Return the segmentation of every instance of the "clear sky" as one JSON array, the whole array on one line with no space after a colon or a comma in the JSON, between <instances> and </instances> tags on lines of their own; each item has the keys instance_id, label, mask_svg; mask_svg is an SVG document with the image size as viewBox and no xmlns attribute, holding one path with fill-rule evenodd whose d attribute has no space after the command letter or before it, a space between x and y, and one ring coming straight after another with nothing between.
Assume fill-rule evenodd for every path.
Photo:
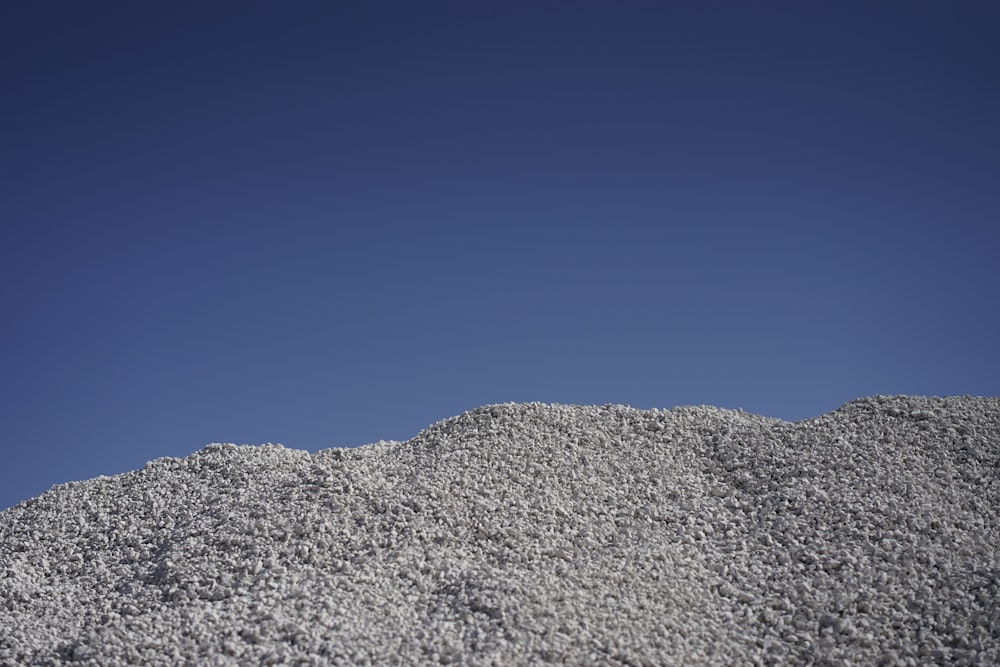
<instances>
[{"instance_id":1,"label":"clear sky","mask_svg":"<svg viewBox=\"0 0 1000 667\"><path fill-rule=\"evenodd\" d=\"M993 2L547 2L169 2L8 2L0 4L0 437L0 508L62 482L124 472L160 456L185 456L210 442L273 443L309 450L410 437L433 422L489 402L528 401L661 407L707 403L787 419L809 418L870 394L1000 394L1000 4Z\"/></svg>"}]
</instances>

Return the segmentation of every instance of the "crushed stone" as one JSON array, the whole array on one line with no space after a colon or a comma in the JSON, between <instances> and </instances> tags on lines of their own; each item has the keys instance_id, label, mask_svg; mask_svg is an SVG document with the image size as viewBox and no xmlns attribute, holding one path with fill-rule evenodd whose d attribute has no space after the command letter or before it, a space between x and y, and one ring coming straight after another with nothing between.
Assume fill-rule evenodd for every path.
<instances>
[{"instance_id":1,"label":"crushed stone","mask_svg":"<svg viewBox=\"0 0 1000 667\"><path fill-rule=\"evenodd\" d=\"M998 665L1000 653L1000 398L874 396L812 419L792 423L708 406L645 411L627 407L512 404L486 406L435 424L410 440L307 453L278 446L210 445L185 459L161 458L132 473L62 485L0 514L0 665L518 665Z\"/></svg>"}]
</instances>

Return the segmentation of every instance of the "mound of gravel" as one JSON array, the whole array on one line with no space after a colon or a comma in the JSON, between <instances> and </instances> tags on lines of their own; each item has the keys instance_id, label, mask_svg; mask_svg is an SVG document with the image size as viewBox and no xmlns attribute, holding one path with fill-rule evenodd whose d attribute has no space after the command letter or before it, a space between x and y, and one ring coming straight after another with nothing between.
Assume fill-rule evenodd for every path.
<instances>
[{"instance_id":1,"label":"mound of gravel","mask_svg":"<svg viewBox=\"0 0 1000 667\"><path fill-rule=\"evenodd\" d=\"M276 446L211 445L185 459L161 458L132 473L63 485L0 514L0 665L138 665L514 664L685 665L754 664L1000 665L1000 398L872 397L810 420L791 423L707 406L659 410L531 404L490 405L433 425L411 440L308 453Z\"/></svg>"}]
</instances>

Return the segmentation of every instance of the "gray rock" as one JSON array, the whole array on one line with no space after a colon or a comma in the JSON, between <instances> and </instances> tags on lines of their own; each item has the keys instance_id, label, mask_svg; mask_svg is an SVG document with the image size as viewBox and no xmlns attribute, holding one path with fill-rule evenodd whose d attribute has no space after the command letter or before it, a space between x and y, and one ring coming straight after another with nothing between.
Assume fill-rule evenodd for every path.
<instances>
[{"instance_id":1,"label":"gray rock","mask_svg":"<svg viewBox=\"0 0 1000 667\"><path fill-rule=\"evenodd\" d=\"M529 664L901 664L924 660L1000 665L1000 518L1000 398L871 397L810 420L791 423L708 406L666 410L530 404L490 405L435 424L410 440L309 453L276 446L212 445L184 459L160 459L128 474L60 486L0 514L0 665L456 664L461 665Z\"/></svg>"}]
</instances>

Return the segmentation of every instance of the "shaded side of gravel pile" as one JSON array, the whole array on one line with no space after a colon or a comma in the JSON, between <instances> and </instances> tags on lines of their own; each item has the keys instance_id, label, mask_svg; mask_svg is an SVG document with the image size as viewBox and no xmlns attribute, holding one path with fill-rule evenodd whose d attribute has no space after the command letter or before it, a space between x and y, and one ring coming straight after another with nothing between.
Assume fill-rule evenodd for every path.
<instances>
[{"instance_id":1,"label":"shaded side of gravel pile","mask_svg":"<svg viewBox=\"0 0 1000 667\"><path fill-rule=\"evenodd\" d=\"M133 473L64 485L0 514L0 665L513 664L691 665L758 664L997 665L1000 657L1000 398L875 397L851 402L833 413L793 423L707 407L644 411L618 406L590 407L531 404L491 405L436 424L411 440L308 453L275 446L212 445L186 459L160 459Z\"/></svg>"}]
</instances>

